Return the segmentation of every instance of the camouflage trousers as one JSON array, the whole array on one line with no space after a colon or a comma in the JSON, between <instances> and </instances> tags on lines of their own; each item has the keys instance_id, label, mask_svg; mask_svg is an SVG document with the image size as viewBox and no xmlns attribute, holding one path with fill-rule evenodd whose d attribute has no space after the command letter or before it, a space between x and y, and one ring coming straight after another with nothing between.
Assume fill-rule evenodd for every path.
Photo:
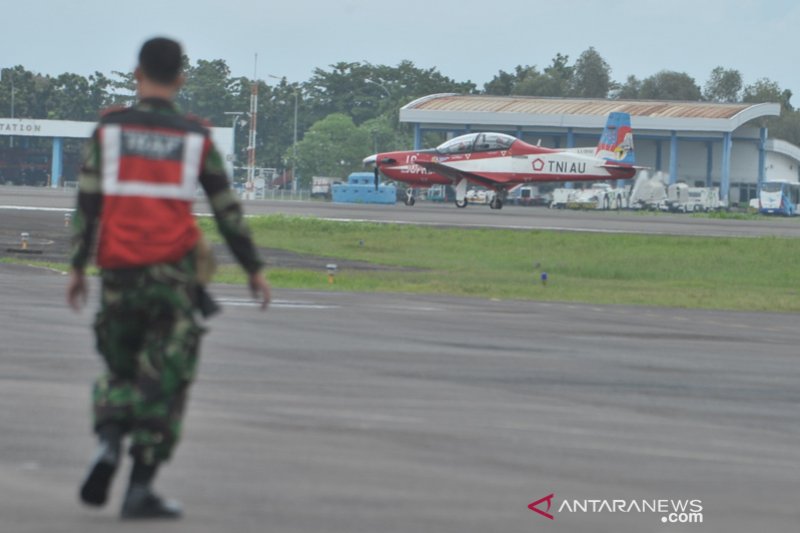
<instances>
[{"instance_id":1,"label":"camouflage trousers","mask_svg":"<svg viewBox=\"0 0 800 533\"><path fill-rule=\"evenodd\" d=\"M120 424L132 439L130 453L136 459L149 465L169 459L180 437L188 389L196 374L200 336L205 332L195 319L195 289L194 260L191 254L177 264L161 264L135 269L103 270L101 306L94 323L97 347L106 364L107 371L97 379L93 391L93 419L95 430L108 423Z\"/></svg>"}]
</instances>

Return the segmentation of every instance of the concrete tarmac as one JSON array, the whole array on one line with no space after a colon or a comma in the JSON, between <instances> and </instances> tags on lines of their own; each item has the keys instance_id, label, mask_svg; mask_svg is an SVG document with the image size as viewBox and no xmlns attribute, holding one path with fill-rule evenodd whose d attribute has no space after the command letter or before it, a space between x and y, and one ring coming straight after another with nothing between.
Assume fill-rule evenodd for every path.
<instances>
[{"instance_id":1,"label":"concrete tarmac","mask_svg":"<svg viewBox=\"0 0 800 533\"><path fill-rule=\"evenodd\" d=\"M174 461L164 469L157 485L163 493L182 499L188 516L179 523L145 526L143 531L208 532L513 532L548 531L638 533L656 531L791 532L800 521L797 503L800 474L800 402L797 316L394 295L276 291L273 309L260 314L239 287L215 286L225 311L210 323L198 379L189 405L185 437ZM63 302L65 277L47 270L0 264L0 292L3 298L3 341L0 345L0 435L0 530L15 533L41 532L84 533L134 529L116 519L128 463L118 477L110 507L97 511L79 506L76 490L93 450L88 414L90 382L102 367L93 352L90 328L94 304L80 314L70 313ZM702 500L703 524L664 525L660 513L557 513L564 500ZM553 522L527 508L529 503L554 493Z\"/></svg>"}]
</instances>

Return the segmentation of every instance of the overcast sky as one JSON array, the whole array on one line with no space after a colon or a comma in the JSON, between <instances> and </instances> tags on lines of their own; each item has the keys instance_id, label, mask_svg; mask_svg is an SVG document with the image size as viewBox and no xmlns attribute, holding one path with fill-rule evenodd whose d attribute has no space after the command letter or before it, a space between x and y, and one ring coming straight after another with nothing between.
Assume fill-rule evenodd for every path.
<instances>
[{"instance_id":1,"label":"overcast sky","mask_svg":"<svg viewBox=\"0 0 800 533\"><path fill-rule=\"evenodd\" d=\"M547 0L285 0L129 0L1 0L0 67L19 65L43 74L130 71L139 47L146 38L162 34L180 40L191 59L224 59L235 75L254 76L254 55L258 54L258 77L272 82L266 75L285 76L291 81L308 81L314 69L342 61L368 61L374 64L396 65L406 58L422 68L435 67L443 74L459 81L471 80L480 88L500 70L511 71L518 65L547 66L556 53L568 54L571 63L591 45L612 67L612 78L623 82L629 74L642 79L664 69L688 72L701 88L716 65L740 70L747 85L764 76L793 91L793 104L800 107L800 3L796 0Z\"/></svg>"}]
</instances>

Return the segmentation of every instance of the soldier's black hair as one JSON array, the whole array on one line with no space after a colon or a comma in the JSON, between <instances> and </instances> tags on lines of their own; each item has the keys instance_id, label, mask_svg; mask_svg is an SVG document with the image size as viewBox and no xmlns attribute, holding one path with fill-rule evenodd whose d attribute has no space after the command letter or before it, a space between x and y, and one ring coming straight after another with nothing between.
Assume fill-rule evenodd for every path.
<instances>
[{"instance_id":1,"label":"soldier's black hair","mask_svg":"<svg viewBox=\"0 0 800 533\"><path fill-rule=\"evenodd\" d=\"M159 37L148 40L144 43L139 54L139 66L147 77L156 82L167 85L172 83L177 79L181 72L182 64L182 51L181 46L178 42L167 38Z\"/></svg>"}]
</instances>

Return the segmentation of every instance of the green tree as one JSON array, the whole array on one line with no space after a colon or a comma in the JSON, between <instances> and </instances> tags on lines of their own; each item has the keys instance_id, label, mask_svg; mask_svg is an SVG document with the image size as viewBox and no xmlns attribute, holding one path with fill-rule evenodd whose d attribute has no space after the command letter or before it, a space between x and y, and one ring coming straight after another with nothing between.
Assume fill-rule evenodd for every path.
<instances>
[{"instance_id":1,"label":"green tree","mask_svg":"<svg viewBox=\"0 0 800 533\"><path fill-rule=\"evenodd\" d=\"M259 148L263 153L266 166L281 169L287 168L292 165L291 157L295 125L295 105L297 110L297 128L298 140L302 139L303 134L308 125L308 107L299 83L289 83L286 78L282 78L278 83L269 85L264 96L262 104L263 116L258 119L264 123L263 137L261 140L264 144L263 148Z\"/></svg>"},{"instance_id":2,"label":"green tree","mask_svg":"<svg viewBox=\"0 0 800 533\"><path fill-rule=\"evenodd\" d=\"M514 85L511 94L516 95L555 97L563 97L568 95L574 68L568 65L568 56L557 53L549 66L545 68L543 72L539 72L535 66L517 69L518 80Z\"/></svg>"},{"instance_id":3,"label":"green tree","mask_svg":"<svg viewBox=\"0 0 800 533\"><path fill-rule=\"evenodd\" d=\"M701 98L701 92L694 79L685 73L663 70L643 80L639 93L639 98L643 99L658 100L668 100L699 101Z\"/></svg>"},{"instance_id":4,"label":"green tree","mask_svg":"<svg viewBox=\"0 0 800 533\"><path fill-rule=\"evenodd\" d=\"M351 116L357 125L388 112L395 116L400 107L415 99L428 94L450 92L465 94L475 92L475 86L472 82L459 83L443 75L436 68L422 69L416 67L412 61L403 61L396 66L378 65L356 62L341 62L330 66L330 70L316 68L313 76L304 86L304 92L308 95L312 108L312 114L319 119L334 113L343 113Z\"/></svg>"},{"instance_id":5,"label":"green tree","mask_svg":"<svg viewBox=\"0 0 800 533\"><path fill-rule=\"evenodd\" d=\"M371 151L372 139L367 131L356 126L351 117L340 113L335 113L315 123L298 143L297 148L296 172L301 187L309 187L312 176L346 177L350 172L363 170L362 161Z\"/></svg>"},{"instance_id":6,"label":"green tree","mask_svg":"<svg viewBox=\"0 0 800 533\"><path fill-rule=\"evenodd\" d=\"M387 115L383 115L366 121L358 128L366 133L371 141L369 148L370 153L376 153L397 150L410 149L413 145L413 137L410 133L397 129L393 124L392 118Z\"/></svg>"},{"instance_id":7,"label":"green tree","mask_svg":"<svg viewBox=\"0 0 800 533\"><path fill-rule=\"evenodd\" d=\"M49 85L49 98L47 102L47 117L51 119L90 121L97 120L100 112L109 105L108 91L109 81L102 73L97 72L88 78L77 74L65 73L51 79Z\"/></svg>"},{"instance_id":8,"label":"green tree","mask_svg":"<svg viewBox=\"0 0 800 533\"><path fill-rule=\"evenodd\" d=\"M714 102L722 102L731 103L739 101L739 96L742 89L742 77L740 71L733 69L728 69L718 66L713 69L704 87L703 95L706 100Z\"/></svg>"},{"instance_id":9,"label":"green tree","mask_svg":"<svg viewBox=\"0 0 800 533\"><path fill-rule=\"evenodd\" d=\"M770 137L779 138L800 146L800 111L796 110L784 110L779 118L772 119L768 122L769 128L769 133Z\"/></svg>"},{"instance_id":10,"label":"green tree","mask_svg":"<svg viewBox=\"0 0 800 533\"><path fill-rule=\"evenodd\" d=\"M185 70L186 81L176 100L179 105L186 111L210 121L214 126L225 126L227 122L224 112L230 110L238 80L230 79L230 70L225 61L220 59L209 61L200 59L194 66L188 66Z\"/></svg>"},{"instance_id":11,"label":"green tree","mask_svg":"<svg viewBox=\"0 0 800 533\"><path fill-rule=\"evenodd\" d=\"M570 95L585 98L606 98L611 88L611 69L608 64L592 46L579 56L572 70L570 82Z\"/></svg>"},{"instance_id":12,"label":"green tree","mask_svg":"<svg viewBox=\"0 0 800 533\"><path fill-rule=\"evenodd\" d=\"M136 84L133 72L128 72L112 71L112 78L109 78L108 95L110 105L126 105L132 103L136 97Z\"/></svg>"},{"instance_id":13,"label":"green tree","mask_svg":"<svg viewBox=\"0 0 800 533\"><path fill-rule=\"evenodd\" d=\"M305 91L311 100L314 111L314 115L320 118L336 113L348 114L357 124L377 115L380 98L380 89L370 86L365 80L372 78L372 69L367 65L357 62L341 62L331 66L331 70L327 71L320 68L314 69L314 74L305 87Z\"/></svg>"},{"instance_id":14,"label":"green tree","mask_svg":"<svg viewBox=\"0 0 800 533\"><path fill-rule=\"evenodd\" d=\"M800 144L800 113L794 110L790 102L792 94L789 89L784 90L775 82L766 78L762 78L745 87L743 91L742 101L748 103L764 103L771 102L781 104L780 116L767 119L760 119L757 125L769 127L771 137L779 138L795 144Z\"/></svg>"},{"instance_id":15,"label":"green tree","mask_svg":"<svg viewBox=\"0 0 800 533\"><path fill-rule=\"evenodd\" d=\"M46 119L48 115L48 102L50 97L52 80L49 76L45 76L28 71L21 64L11 68L3 69L2 74L3 81L0 96L0 107L3 115L11 116L12 106L12 86L13 88L13 116L19 118L27 118Z\"/></svg>"},{"instance_id":16,"label":"green tree","mask_svg":"<svg viewBox=\"0 0 800 533\"><path fill-rule=\"evenodd\" d=\"M111 92L112 84L112 80L97 71L88 77L88 116L83 120L95 120L101 111L113 104L113 98Z\"/></svg>"},{"instance_id":17,"label":"green tree","mask_svg":"<svg viewBox=\"0 0 800 533\"><path fill-rule=\"evenodd\" d=\"M629 75L627 78L625 83L617 86L614 91L612 97L616 99L627 100L632 100L639 99L640 91L641 93L642 82L633 75Z\"/></svg>"},{"instance_id":18,"label":"green tree","mask_svg":"<svg viewBox=\"0 0 800 533\"><path fill-rule=\"evenodd\" d=\"M520 71L524 68L531 68L517 65L515 73L509 73L501 70L489 82L485 83L483 92L488 95L505 96L512 94L513 88L520 78Z\"/></svg>"},{"instance_id":19,"label":"green tree","mask_svg":"<svg viewBox=\"0 0 800 533\"><path fill-rule=\"evenodd\" d=\"M742 102L754 103L775 102L781 104L783 110L790 111L793 109L790 102L792 93L789 89L782 90L777 83L766 78L762 78L744 88Z\"/></svg>"}]
</instances>

